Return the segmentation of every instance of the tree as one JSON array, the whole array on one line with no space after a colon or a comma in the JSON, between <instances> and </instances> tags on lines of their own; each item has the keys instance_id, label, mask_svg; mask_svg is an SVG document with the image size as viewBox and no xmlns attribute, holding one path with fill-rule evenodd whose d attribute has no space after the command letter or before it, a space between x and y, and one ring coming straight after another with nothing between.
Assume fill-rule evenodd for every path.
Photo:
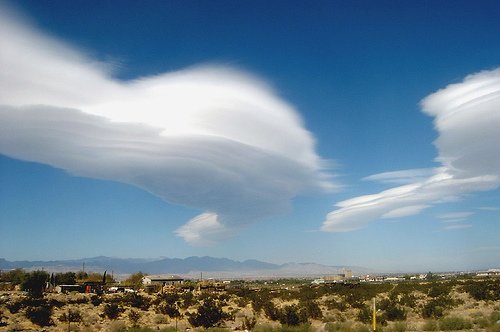
<instances>
[{"instance_id":1,"label":"tree","mask_svg":"<svg viewBox=\"0 0 500 332\"><path fill-rule=\"evenodd\" d=\"M145 275L141 272L138 272L131 275L126 279L123 282L123 284L133 286L134 288L138 288L142 287L142 280L144 276Z\"/></svg>"},{"instance_id":2,"label":"tree","mask_svg":"<svg viewBox=\"0 0 500 332\"><path fill-rule=\"evenodd\" d=\"M18 268L18 269L13 270L6 272L0 272L0 281L3 282L8 282L14 285L18 285L22 283L24 280L27 274L24 270Z\"/></svg>"},{"instance_id":3,"label":"tree","mask_svg":"<svg viewBox=\"0 0 500 332\"><path fill-rule=\"evenodd\" d=\"M21 284L21 288L29 293L33 297L39 298L43 296L43 291L47 282L49 278L49 274L44 271L34 271L29 273Z\"/></svg>"},{"instance_id":4,"label":"tree","mask_svg":"<svg viewBox=\"0 0 500 332\"><path fill-rule=\"evenodd\" d=\"M73 272L68 272L66 273L57 273L55 276L55 284L58 285L74 285L76 282L76 274Z\"/></svg>"}]
</instances>

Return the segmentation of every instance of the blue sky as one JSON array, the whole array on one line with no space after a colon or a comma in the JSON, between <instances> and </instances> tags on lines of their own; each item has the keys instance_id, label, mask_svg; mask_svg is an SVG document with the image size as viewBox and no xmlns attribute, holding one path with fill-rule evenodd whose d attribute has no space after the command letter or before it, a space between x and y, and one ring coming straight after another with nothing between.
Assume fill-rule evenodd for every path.
<instances>
[{"instance_id":1,"label":"blue sky","mask_svg":"<svg viewBox=\"0 0 500 332\"><path fill-rule=\"evenodd\" d=\"M4 135L0 136L0 256L10 260L59 259L104 255L118 257L180 257L208 255L242 260L253 258L280 264L289 261L362 266L384 270L444 270L496 268L500 262L499 229L500 203L499 111L500 5L495 1L419 2L193 1L111 2L19 1L4 5L2 71L0 101Z\"/></svg>"}]
</instances>

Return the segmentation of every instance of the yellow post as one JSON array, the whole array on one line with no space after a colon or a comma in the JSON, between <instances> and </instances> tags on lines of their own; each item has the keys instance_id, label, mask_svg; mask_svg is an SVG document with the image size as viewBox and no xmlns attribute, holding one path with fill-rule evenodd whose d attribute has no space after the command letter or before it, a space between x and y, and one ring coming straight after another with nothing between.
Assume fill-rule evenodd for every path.
<instances>
[{"instance_id":1,"label":"yellow post","mask_svg":"<svg viewBox=\"0 0 500 332\"><path fill-rule=\"evenodd\" d=\"M374 297L373 302L373 310L372 325L373 331L376 331L376 301Z\"/></svg>"}]
</instances>

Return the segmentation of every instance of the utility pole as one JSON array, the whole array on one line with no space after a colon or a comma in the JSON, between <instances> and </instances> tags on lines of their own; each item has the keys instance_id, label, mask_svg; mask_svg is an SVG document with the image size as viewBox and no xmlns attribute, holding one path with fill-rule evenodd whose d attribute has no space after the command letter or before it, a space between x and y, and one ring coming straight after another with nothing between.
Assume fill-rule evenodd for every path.
<instances>
[{"instance_id":1,"label":"utility pole","mask_svg":"<svg viewBox=\"0 0 500 332\"><path fill-rule=\"evenodd\" d=\"M376 331L376 300L374 296L373 301L373 310L372 325L373 331Z\"/></svg>"}]
</instances>

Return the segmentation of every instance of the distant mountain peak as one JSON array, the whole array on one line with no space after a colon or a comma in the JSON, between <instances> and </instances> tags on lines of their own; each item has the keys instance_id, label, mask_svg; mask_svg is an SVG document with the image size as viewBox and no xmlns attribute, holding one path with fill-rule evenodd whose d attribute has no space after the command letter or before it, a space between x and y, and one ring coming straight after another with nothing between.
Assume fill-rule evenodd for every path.
<instances>
[{"instance_id":1,"label":"distant mountain peak","mask_svg":"<svg viewBox=\"0 0 500 332\"><path fill-rule=\"evenodd\" d=\"M22 268L28 270L42 269L55 272L72 271L81 270L83 262L87 271L101 272L105 270L112 271L116 274L128 274L140 271L149 274L180 274L186 277L192 276L196 278L201 271L207 277L237 278L242 277L314 277L336 273L340 273L343 267L335 266L329 266L313 263L288 263L279 265L260 261L255 259L250 259L243 261L238 261L226 258L219 258L207 256L191 256L183 259L162 257L156 259L134 258L115 258L104 256L95 256L97 257L67 260L39 261L10 261L0 258L0 269L7 269ZM352 269L356 271L367 270L362 268Z\"/></svg>"}]
</instances>

